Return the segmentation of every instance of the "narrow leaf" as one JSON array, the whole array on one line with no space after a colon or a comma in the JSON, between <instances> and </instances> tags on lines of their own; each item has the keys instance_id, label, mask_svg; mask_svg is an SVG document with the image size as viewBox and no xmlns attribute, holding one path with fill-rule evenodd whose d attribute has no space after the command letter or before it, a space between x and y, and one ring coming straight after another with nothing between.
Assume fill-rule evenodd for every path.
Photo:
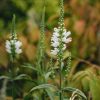
<instances>
[{"instance_id":1,"label":"narrow leaf","mask_svg":"<svg viewBox=\"0 0 100 100\"><path fill-rule=\"evenodd\" d=\"M62 90L64 91L73 92L77 90L77 94L84 98L86 100L87 100L87 98L84 94L83 92L82 92L78 89L70 87L66 87Z\"/></svg>"},{"instance_id":2,"label":"narrow leaf","mask_svg":"<svg viewBox=\"0 0 100 100\"><path fill-rule=\"evenodd\" d=\"M52 88L50 87L55 88L55 86L50 84L41 84L43 85L39 85L35 87L34 87L29 91L32 92L38 89L41 89Z\"/></svg>"},{"instance_id":3,"label":"narrow leaf","mask_svg":"<svg viewBox=\"0 0 100 100\"><path fill-rule=\"evenodd\" d=\"M12 80L18 80L27 79L31 79L28 75L24 74L21 74L19 75Z\"/></svg>"},{"instance_id":4,"label":"narrow leaf","mask_svg":"<svg viewBox=\"0 0 100 100\"><path fill-rule=\"evenodd\" d=\"M50 100L54 100L54 96L53 92L49 89L45 89L50 99Z\"/></svg>"}]
</instances>

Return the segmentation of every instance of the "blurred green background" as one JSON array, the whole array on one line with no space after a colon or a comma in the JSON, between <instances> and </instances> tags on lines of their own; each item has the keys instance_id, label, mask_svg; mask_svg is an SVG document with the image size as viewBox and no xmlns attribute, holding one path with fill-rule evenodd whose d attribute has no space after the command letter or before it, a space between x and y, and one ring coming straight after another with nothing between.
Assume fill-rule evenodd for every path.
<instances>
[{"instance_id":1,"label":"blurred green background","mask_svg":"<svg viewBox=\"0 0 100 100\"><path fill-rule=\"evenodd\" d=\"M100 65L100 11L100 1L98 0L64 0L65 18L65 25L68 30L71 30L72 34L73 40L71 47L72 54L77 57L90 61L90 62L95 64ZM34 57L35 47L34 47L38 41L39 37L39 30L41 19L42 10L43 6L43 1L41 0L0 0L0 66L5 67L7 67L7 59L5 53L4 47L5 39L7 39L11 30L11 25L12 15L15 14L16 14L16 31L19 37L23 43L23 46L24 50L23 54L29 61L33 59ZM51 35L54 27L56 27L58 23L59 13L59 4L58 0L53 0L55 1L50 0L46 0L46 17L45 21L46 29L46 37L49 38L50 38ZM32 52L33 55L29 55L30 53L28 52ZM48 39L46 40L49 42L50 42ZM49 46L49 44L47 48L51 47ZM34 49L29 49L32 48Z\"/></svg>"},{"instance_id":2,"label":"blurred green background","mask_svg":"<svg viewBox=\"0 0 100 100\"><path fill-rule=\"evenodd\" d=\"M85 72L84 71L88 70L97 76L97 82L100 83L100 68L100 18L100 0L64 0L65 20L64 19L66 29L70 30L72 32L72 36L73 40L69 47L69 49L72 53L72 68L69 76L69 80L72 81L73 75L78 75L74 78L77 78L76 82L74 79L74 86L84 90L85 93L86 91L86 95L92 94L96 91L92 91L91 87L95 85L87 81L91 79L91 75L86 77L83 79L84 74ZM20 57L17 63L19 65L25 63L23 62L28 62L33 63L33 61L36 55L37 45L39 38L40 26L41 18L43 7L43 0L0 0L0 74L4 73L7 69L9 65L9 58L5 50L5 43L6 39L9 39L9 35L11 30L11 22L13 14L17 15L16 16L16 31L20 40L23 44L23 52ZM45 4L46 8L46 17L45 21L46 29L45 27L46 35L46 52L47 56L50 51L50 38L52 34L54 26L55 27L57 27L58 23L59 13L59 1L57 0L46 0ZM100 93L100 89L97 88L98 93ZM85 79L86 83L83 83ZM82 71L84 72L80 74L79 72L83 72ZM98 99L93 99L96 100L100 100ZM81 78L78 77L80 76Z\"/></svg>"}]
</instances>

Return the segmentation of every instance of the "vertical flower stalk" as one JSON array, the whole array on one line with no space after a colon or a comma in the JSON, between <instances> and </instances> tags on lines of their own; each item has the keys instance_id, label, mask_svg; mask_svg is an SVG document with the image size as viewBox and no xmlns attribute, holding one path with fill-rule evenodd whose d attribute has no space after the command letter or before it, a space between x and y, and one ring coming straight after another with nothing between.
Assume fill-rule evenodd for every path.
<instances>
[{"instance_id":1,"label":"vertical flower stalk","mask_svg":"<svg viewBox=\"0 0 100 100\"><path fill-rule=\"evenodd\" d=\"M10 59L11 63L10 71L12 84L12 94L13 100L15 100L14 93L14 84L13 80L15 72L14 71L14 60L15 60L17 55L22 53L22 48L21 50L22 43L23 42L21 42L17 39L17 35L15 31L15 15L13 15L12 24L12 30L10 35L10 39L8 40L6 40L6 45L5 45L7 53L10 55Z\"/></svg>"},{"instance_id":2,"label":"vertical flower stalk","mask_svg":"<svg viewBox=\"0 0 100 100\"><path fill-rule=\"evenodd\" d=\"M21 54L22 52L21 45L22 47L22 42L21 42L17 39L17 35L15 31L15 15L13 15L12 24L12 29L11 33L10 38L9 40L6 40L6 44L5 48L6 46L6 50L10 55L11 61L13 62L16 57L17 54Z\"/></svg>"},{"instance_id":3,"label":"vertical flower stalk","mask_svg":"<svg viewBox=\"0 0 100 100\"><path fill-rule=\"evenodd\" d=\"M40 38L38 46L38 51L37 64L39 71L40 73L43 68L44 70L43 66L44 68L44 55L45 43L44 44L45 40L45 22L44 24L45 20L45 6L43 9L42 15L42 19L40 27Z\"/></svg>"},{"instance_id":4,"label":"vertical flower stalk","mask_svg":"<svg viewBox=\"0 0 100 100\"><path fill-rule=\"evenodd\" d=\"M57 59L59 63L59 73L60 79L59 83L60 81L59 90L59 99L62 100L62 83L63 79L62 81L62 75L63 61L63 53L64 51L67 47L67 45L65 45L72 41L72 39L73 38L69 37L71 33L71 32L66 30L64 26L64 11L63 0L60 0L60 13L59 24L58 22L59 26L58 28L54 28L53 36L51 38L51 45L53 48L53 50L51 50L51 54L57 56Z\"/></svg>"},{"instance_id":5,"label":"vertical flower stalk","mask_svg":"<svg viewBox=\"0 0 100 100\"><path fill-rule=\"evenodd\" d=\"M45 58L45 6L44 4L42 15L42 19L41 17L42 21L41 19L40 30L40 38L38 46L37 59L37 60L36 64L38 68L38 71L37 76L39 77L37 77L39 81L41 80L40 84L41 82L41 84L45 84L46 82L44 74L45 72L45 66L44 62ZM43 91L43 94L41 98L44 100L45 100L45 91Z\"/></svg>"},{"instance_id":6,"label":"vertical flower stalk","mask_svg":"<svg viewBox=\"0 0 100 100\"><path fill-rule=\"evenodd\" d=\"M69 52L69 56L67 62L67 66L65 67L67 67L65 71L66 72L65 79L67 77L70 71L71 65L71 61L72 57L71 56L71 52Z\"/></svg>"}]
</instances>

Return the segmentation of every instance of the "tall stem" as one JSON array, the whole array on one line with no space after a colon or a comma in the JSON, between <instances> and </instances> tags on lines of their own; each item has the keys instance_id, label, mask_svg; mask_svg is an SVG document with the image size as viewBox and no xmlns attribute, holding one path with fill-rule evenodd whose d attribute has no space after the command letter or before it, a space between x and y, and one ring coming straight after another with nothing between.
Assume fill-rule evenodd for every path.
<instances>
[{"instance_id":1,"label":"tall stem","mask_svg":"<svg viewBox=\"0 0 100 100\"><path fill-rule=\"evenodd\" d=\"M60 78L60 82L59 80L60 84L59 91L60 91L59 95L59 99L62 100L62 67L63 53L63 44L62 39L63 35L62 34L63 32L61 29L60 33L60 44L59 51L60 49L58 57L59 61L60 69L60 73L59 71L60 77L59 75ZM63 4L63 0L60 0L60 13L59 24L60 28L63 29L64 25L64 11Z\"/></svg>"},{"instance_id":2,"label":"tall stem","mask_svg":"<svg viewBox=\"0 0 100 100\"><path fill-rule=\"evenodd\" d=\"M62 41L61 41L59 49L60 49L59 56L58 55L59 59L59 67L60 65L59 76L60 80L58 81L60 82L59 89L59 93L60 91L59 95L59 99L62 100L62 61L63 57L62 46Z\"/></svg>"},{"instance_id":3,"label":"tall stem","mask_svg":"<svg viewBox=\"0 0 100 100\"><path fill-rule=\"evenodd\" d=\"M12 96L13 100L15 100L14 95L14 80L13 82L14 74L14 57L12 55L11 64L11 77L12 81L11 79L12 83Z\"/></svg>"},{"instance_id":4,"label":"tall stem","mask_svg":"<svg viewBox=\"0 0 100 100\"><path fill-rule=\"evenodd\" d=\"M14 71L14 62L16 54L15 51L15 40L11 47L11 77L12 81L11 79L12 83L12 94L13 100L15 100L14 93L14 80L13 80L15 72ZM12 29L11 36L11 40L13 40L17 39L16 33L15 30L15 15L13 15L12 24Z\"/></svg>"},{"instance_id":5,"label":"tall stem","mask_svg":"<svg viewBox=\"0 0 100 100\"><path fill-rule=\"evenodd\" d=\"M15 100L14 93L14 81L12 79L12 94L13 100Z\"/></svg>"},{"instance_id":6,"label":"tall stem","mask_svg":"<svg viewBox=\"0 0 100 100\"><path fill-rule=\"evenodd\" d=\"M44 78L45 68L44 64L45 56L44 58L45 50L44 52L45 46L45 42L44 44L45 40L45 0L44 1L43 6L43 10L42 15L40 29L40 40L38 46L38 53L37 64L39 72L38 73L38 80L42 80L41 81L41 83L46 83L45 76ZM43 92L42 99L45 100L45 90L43 90ZM42 78L41 77L42 75ZM40 78L41 78L41 79L40 79Z\"/></svg>"},{"instance_id":7,"label":"tall stem","mask_svg":"<svg viewBox=\"0 0 100 100\"><path fill-rule=\"evenodd\" d=\"M59 93L60 97L60 100L62 100L62 70L61 65L62 67L61 62L60 60L59 64L60 62L60 95Z\"/></svg>"}]
</instances>

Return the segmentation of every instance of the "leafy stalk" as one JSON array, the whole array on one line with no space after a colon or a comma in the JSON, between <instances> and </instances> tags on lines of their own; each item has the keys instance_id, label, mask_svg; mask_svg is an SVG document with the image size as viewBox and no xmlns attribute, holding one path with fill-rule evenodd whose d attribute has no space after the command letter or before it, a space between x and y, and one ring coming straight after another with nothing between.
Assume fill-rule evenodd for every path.
<instances>
[{"instance_id":1,"label":"leafy stalk","mask_svg":"<svg viewBox=\"0 0 100 100\"><path fill-rule=\"evenodd\" d=\"M65 69L66 73L66 77L67 77L70 71L71 63L71 58L72 60L71 53L72 52L69 52L69 56L67 62L66 71Z\"/></svg>"},{"instance_id":2,"label":"leafy stalk","mask_svg":"<svg viewBox=\"0 0 100 100\"><path fill-rule=\"evenodd\" d=\"M60 29L61 27L60 34L60 44L59 49L58 60L60 68L60 73L59 71L60 79L60 83L59 90L60 94L59 95L59 99L62 100L62 68L63 54L63 44L62 40L63 34L62 36L64 24L64 11L63 4L63 0L60 0L60 12L59 25Z\"/></svg>"},{"instance_id":3,"label":"leafy stalk","mask_svg":"<svg viewBox=\"0 0 100 100\"><path fill-rule=\"evenodd\" d=\"M41 73L42 71L43 72L44 68L44 54L45 44L44 46L45 42L44 44L45 40L45 22L44 24L45 16L45 7L44 7L42 15L42 19L40 29L40 40L38 46L38 51L37 60L37 64L39 72L38 74L40 75ZM42 74L43 74L43 73L42 73Z\"/></svg>"},{"instance_id":4,"label":"leafy stalk","mask_svg":"<svg viewBox=\"0 0 100 100\"><path fill-rule=\"evenodd\" d=\"M12 81L11 79L12 83L12 94L13 100L15 100L14 93L14 80L13 82L14 74L14 62L16 53L15 55L15 48L13 44L11 50L12 48L11 52L12 50L11 55L11 75L12 79L11 77ZM11 36L11 40L12 40L16 39L15 26L15 15L13 15L12 24L12 29Z\"/></svg>"},{"instance_id":5,"label":"leafy stalk","mask_svg":"<svg viewBox=\"0 0 100 100\"><path fill-rule=\"evenodd\" d=\"M12 24L11 36L10 39L13 40L17 39L16 38L15 25L15 15L13 15ZM14 45L15 43L12 44L11 42L11 61L13 62L14 59L16 54L15 51L15 46ZM15 42L16 41L14 41L14 42Z\"/></svg>"}]
</instances>

